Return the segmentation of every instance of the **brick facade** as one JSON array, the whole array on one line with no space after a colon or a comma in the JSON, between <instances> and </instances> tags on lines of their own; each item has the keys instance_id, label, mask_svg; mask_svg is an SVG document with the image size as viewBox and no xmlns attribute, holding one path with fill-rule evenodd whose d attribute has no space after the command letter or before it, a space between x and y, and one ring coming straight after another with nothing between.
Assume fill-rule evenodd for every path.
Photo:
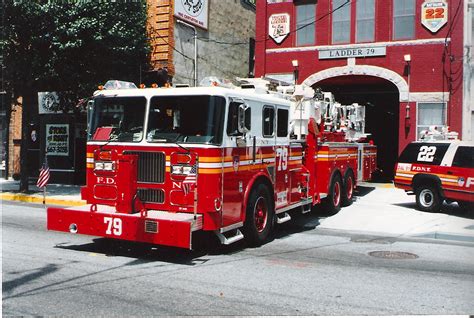
<instances>
[{"instance_id":1,"label":"brick facade","mask_svg":"<svg viewBox=\"0 0 474 318\"><path fill-rule=\"evenodd\" d=\"M229 0L209 1L208 21L208 30L197 28L198 46L198 82L207 76L216 76L231 79L235 77L247 77L249 72L249 39L255 36L255 11L243 1ZM174 1L166 0L153 1L149 0L149 16L148 20L152 49L151 62L154 69L166 66L173 77L173 82L192 85L194 76L194 42L192 29L177 23L173 13L173 7Z\"/></svg>"},{"instance_id":2,"label":"brick facade","mask_svg":"<svg viewBox=\"0 0 474 318\"><path fill-rule=\"evenodd\" d=\"M12 106L12 110L10 119L9 132L9 144L8 163L9 161L8 170L8 176L12 176L19 177L20 171L20 149L21 133L22 111L22 98L20 97Z\"/></svg>"},{"instance_id":3,"label":"brick facade","mask_svg":"<svg viewBox=\"0 0 474 318\"><path fill-rule=\"evenodd\" d=\"M414 36L406 39L394 39L394 0L374 1L374 40L369 42L358 42L356 38L357 20L356 1L348 2L347 16L350 16L348 40L342 43L333 44L333 0L306 1L287 0L269 0L257 2L256 55L256 76L273 76L293 80L293 71L292 60L298 60L298 82L333 91L338 99L344 103L356 102L369 105L366 125L379 145L379 155L381 161L385 161L385 170L392 170L391 166L407 143L417 138L417 134L422 120L419 116L421 103L444 103L446 111L444 123L467 140L472 138L472 130L468 120L463 121L463 116L473 117L469 99L463 91L463 81L468 80L463 72L465 36L467 6L465 0L457 1L445 0L448 6L447 23L438 31L432 32L422 25L422 5L425 0L414 0ZM311 4L315 6L315 23L308 26L314 30L314 38L312 44L297 46L296 41L297 6L301 4ZM269 36L269 17L279 14L288 14L290 33L280 44ZM371 49L380 50L380 54L369 55L364 53ZM357 56L333 58L335 54L355 54ZM405 62L405 55L410 55L411 61ZM384 153L386 147L394 148Z\"/></svg>"}]
</instances>

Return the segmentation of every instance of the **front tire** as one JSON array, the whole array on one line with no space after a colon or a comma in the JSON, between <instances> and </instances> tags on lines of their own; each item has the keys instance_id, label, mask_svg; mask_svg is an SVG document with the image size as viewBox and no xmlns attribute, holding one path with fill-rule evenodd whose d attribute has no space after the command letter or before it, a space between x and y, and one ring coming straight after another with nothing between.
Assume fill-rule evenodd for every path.
<instances>
[{"instance_id":1,"label":"front tire","mask_svg":"<svg viewBox=\"0 0 474 318\"><path fill-rule=\"evenodd\" d=\"M272 202L270 199L270 192L267 186L260 184L253 188L248 201L246 211L246 217L243 228L244 236L251 246L260 246L268 240L273 229L274 215L274 211Z\"/></svg>"},{"instance_id":2,"label":"front tire","mask_svg":"<svg viewBox=\"0 0 474 318\"><path fill-rule=\"evenodd\" d=\"M437 212L440 210L442 201L438 190L436 186L422 184L415 189L416 200L417 208L422 211L427 212Z\"/></svg>"}]
</instances>

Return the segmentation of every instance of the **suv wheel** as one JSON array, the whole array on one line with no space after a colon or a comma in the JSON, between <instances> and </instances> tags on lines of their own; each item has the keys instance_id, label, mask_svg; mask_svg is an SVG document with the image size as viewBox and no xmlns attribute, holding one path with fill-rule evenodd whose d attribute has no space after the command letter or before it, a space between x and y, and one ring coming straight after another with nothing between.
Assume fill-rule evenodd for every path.
<instances>
[{"instance_id":1,"label":"suv wheel","mask_svg":"<svg viewBox=\"0 0 474 318\"><path fill-rule=\"evenodd\" d=\"M422 211L429 212L439 212L441 205L441 198L438 190L435 186L422 184L415 189L416 199L417 208Z\"/></svg>"}]
</instances>

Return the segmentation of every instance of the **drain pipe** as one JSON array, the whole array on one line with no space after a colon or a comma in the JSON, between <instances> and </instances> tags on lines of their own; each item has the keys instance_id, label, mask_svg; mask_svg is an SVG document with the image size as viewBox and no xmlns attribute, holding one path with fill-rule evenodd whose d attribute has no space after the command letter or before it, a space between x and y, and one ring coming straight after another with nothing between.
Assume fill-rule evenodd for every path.
<instances>
[{"instance_id":1,"label":"drain pipe","mask_svg":"<svg viewBox=\"0 0 474 318\"><path fill-rule=\"evenodd\" d=\"M196 27L192 25L181 20L177 20L177 23L181 24L190 28L193 30L194 46L194 74L193 79L194 83L194 87L197 87L198 80L197 69L197 62L198 64L197 55L198 48L197 45L197 32Z\"/></svg>"}]
</instances>

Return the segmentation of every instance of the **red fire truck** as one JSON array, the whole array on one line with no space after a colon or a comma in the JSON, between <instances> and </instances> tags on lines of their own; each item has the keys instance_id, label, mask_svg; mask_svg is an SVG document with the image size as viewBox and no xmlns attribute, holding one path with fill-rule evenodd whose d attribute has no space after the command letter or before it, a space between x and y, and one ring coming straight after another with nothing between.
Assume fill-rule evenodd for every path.
<instances>
[{"instance_id":1,"label":"red fire truck","mask_svg":"<svg viewBox=\"0 0 474 318\"><path fill-rule=\"evenodd\" d=\"M47 229L52 230L186 248L191 248L192 236L198 231L214 231L222 244L229 244L244 238L252 245L259 245L265 242L274 229L274 224L291 220L289 210L311 211L314 206L323 202L334 212L351 203L354 189L358 181L369 179L376 166L376 146L356 141L364 137L363 107L356 104L345 106L336 103L331 95L300 86L292 87L277 87L275 91L269 90L268 86L275 88L272 82L257 80L235 88L217 87L215 80L212 87L163 88L137 89L133 84L114 81L106 84L105 89L97 91L88 106L87 183L80 192L87 205L70 208L47 208Z\"/></svg>"}]
</instances>

